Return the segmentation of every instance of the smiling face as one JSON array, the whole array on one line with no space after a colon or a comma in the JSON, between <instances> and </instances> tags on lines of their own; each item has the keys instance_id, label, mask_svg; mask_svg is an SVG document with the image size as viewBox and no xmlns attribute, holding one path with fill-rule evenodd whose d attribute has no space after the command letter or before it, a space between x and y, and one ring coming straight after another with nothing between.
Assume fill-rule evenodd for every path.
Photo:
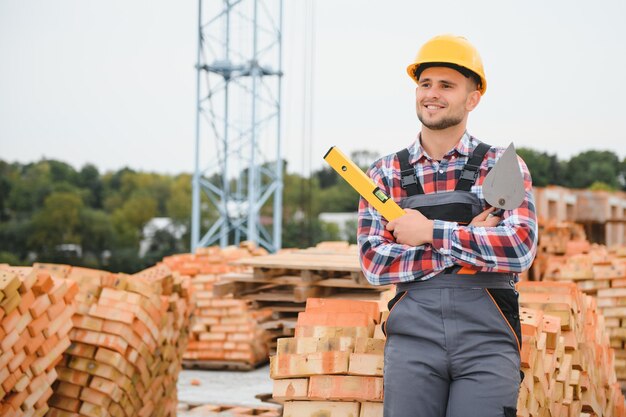
<instances>
[{"instance_id":1,"label":"smiling face","mask_svg":"<svg viewBox=\"0 0 626 417\"><path fill-rule=\"evenodd\" d=\"M445 67L429 67L420 74L418 85L416 89L416 109L417 115L423 126L431 130L442 130L466 123L468 114L478 105L481 96L474 81L453 69Z\"/></svg>"}]
</instances>

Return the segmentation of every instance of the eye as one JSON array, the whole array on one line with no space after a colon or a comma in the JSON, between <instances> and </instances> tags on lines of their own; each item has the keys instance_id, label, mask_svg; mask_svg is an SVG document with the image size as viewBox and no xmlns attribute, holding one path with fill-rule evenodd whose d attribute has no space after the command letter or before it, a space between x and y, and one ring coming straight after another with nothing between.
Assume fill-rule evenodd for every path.
<instances>
[{"instance_id":1,"label":"eye","mask_svg":"<svg viewBox=\"0 0 626 417\"><path fill-rule=\"evenodd\" d=\"M422 88L428 88L430 87L430 83L428 82L424 82L418 85Z\"/></svg>"}]
</instances>

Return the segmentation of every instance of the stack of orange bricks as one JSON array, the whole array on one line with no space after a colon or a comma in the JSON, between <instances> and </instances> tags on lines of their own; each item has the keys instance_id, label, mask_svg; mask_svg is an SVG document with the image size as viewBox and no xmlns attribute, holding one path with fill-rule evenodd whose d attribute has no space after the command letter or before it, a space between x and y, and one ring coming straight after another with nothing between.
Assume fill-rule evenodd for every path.
<instances>
[{"instance_id":1,"label":"stack of orange bricks","mask_svg":"<svg viewBox=\"0 0 626 417\"><path fill-rule=\"evenodd\" d=\"M65 280L52 278L47 272L37 272L30 268L13 268L3 265L0 269L0 415L4 417L17 416L44 416L48 410L48 400L52 394L52 385L57 378L55 367L62 358L62 353L71 344L68 335L72 327L73 300L79 288L73 283Z\"/></svg>"},{"instance_id":2,"label":"stack of orange bricks","mask_svg":"<svg viewBox=\"0 0 626 417\"><path fill-rule=\"evenodd\" d=\"M583 294L574 283L522 282L517 285L520 295L522 330L523 336L521 358L525 377L521 386L518 404L518 416L537 416L550 415L554 417L583 416L625 416L624 398L616 378L614 363L614 353L609 344L608 336L604 329L604 318L598 310L594 298Z\"/></svg>"},{"instance_id":3,"label":"stack of orange bricks","mask_svg":"<svg viewBox=\"0 0 626 417\"><path fill-rule=\"evenodd\" d=\"M614 354L603 326L604 322L593 298L584 294L572 283L521 282L519 285L522 329L522 369L525 375L518 399L518 417L626 416L623 397L614 371ZM379 304L363 301L308 299L305 313L300 313L295 338L278 339L278 354L271 358L270 372L274 382L273 398L284 403L284 416L312 417L321 413L330 416L382 417L383 388L382 384L384 337L380 329ZM389 312L383 311L383 319Z\"/></svg>"},{"instance_id":4,"label":"stack of orange bricks","mask_svg":"<svg viewBox=\"0 0 626 417\"><path fill-rule=\"evenodd\" d=\"M225 297L214 297L213 292L213 285L221 281L224 273L243 271L244 267L230 264L235 260L267 253L247 243L239 247L229 247L222 249L218 247L201 248L194 254L182 254L170 256L163 259L163 263L181 274L191 277L191 283L195 290L196 304L188 348L184 355L185 366L207 368L238 364L248 369L268 361L268 349L263 330L258 324L268 316L268 311L254 310L250 301L235 299L231 296Z\"/></svg>"},{"instance_id":5,"label":"stack of orange bricks","mask_svg":"<svg viewBox=\"0 0 626 417\"><path fill-rule=\"evenodd\" d=\"M294 337L278 339L277 354L270 359L270 374L274 381L273 398L284 402L284 417L340 416L369 417L382 416L383 384L383 358L384 340L380 331L380 311L378 302L309 298L304 312L299 313Z\"/></svg>"},{"instance_id":6,"label":"stack of orange bricks","mask_svg":"<svg viewBox=\"0 0 626 417\"><path fill-rule=\"evenodd\" d=\"M626 389L626 247L620 247L609 249L603 246L593 245L585 251L576 255L551 258L543 280L566 281L574 281L583 292L596 296L598 306L605 318L605 324L610 340L610 345L615 349L617 378L620 380L622 389Z\"/></svg>"},{"instance_id":7,"label":"stack of orange bricks","mask_svg":"<svg viewBox=\"0 0 626 417\"><path fill-rule=\"evenodd\" d=\"M71 344L56 352L60 361L56 368L58 379L53 388L54 392L48 403L51 408L47 415L51 417L89 416L142 417L175 416L177 403L176 383L186 345L188 324L191 313L189 282L163 266L151 268L134 275L116 274L83 268L45 264L34 266L39 270L48 270L77 284L81 291L75 296L76 312L72 318L73 325L69 333Z\"/></svg>"}]
</instances>

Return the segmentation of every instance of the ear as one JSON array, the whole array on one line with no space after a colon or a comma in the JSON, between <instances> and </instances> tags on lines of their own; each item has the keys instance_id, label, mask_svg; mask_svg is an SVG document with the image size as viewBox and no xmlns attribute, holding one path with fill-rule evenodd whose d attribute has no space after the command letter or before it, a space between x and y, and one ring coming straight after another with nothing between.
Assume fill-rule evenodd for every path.
<instances>
[{"instance_id":1,"label":"ear","mask_svg":"<svg viewBox=\"0 0 626 417\"><path fill-rule=\"evenodd\" d=\"M481 98L481 94L479 90L475 90L471 92L470 92L466 100L466 109L468 112L474 110L477 106L479 103Z\"/></svg>"}]
</instances>

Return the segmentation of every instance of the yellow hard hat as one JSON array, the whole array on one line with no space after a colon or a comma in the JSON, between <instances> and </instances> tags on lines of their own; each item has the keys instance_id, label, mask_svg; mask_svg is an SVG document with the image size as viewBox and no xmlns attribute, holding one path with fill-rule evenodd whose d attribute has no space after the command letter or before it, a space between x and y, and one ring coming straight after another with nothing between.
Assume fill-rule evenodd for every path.
<instances>
[{"instance_id":1,"label":"yellow hard hat","mask_svg":"<svg viewBox=\"0 0 626 417\"><path fill-rule=\"evenodd\" d=\"M419 51L413 63L407 67L407 74L418 83L418 79L420 71L416 74L420 66L424 64L434 63L449 64L467 69L476 74L480 79L479 91L484 95L487 85L482 60L477 50L468 40L463 37L451 35L440 35L431 39L424 44Z\"/></svg>"}]
</instances>

